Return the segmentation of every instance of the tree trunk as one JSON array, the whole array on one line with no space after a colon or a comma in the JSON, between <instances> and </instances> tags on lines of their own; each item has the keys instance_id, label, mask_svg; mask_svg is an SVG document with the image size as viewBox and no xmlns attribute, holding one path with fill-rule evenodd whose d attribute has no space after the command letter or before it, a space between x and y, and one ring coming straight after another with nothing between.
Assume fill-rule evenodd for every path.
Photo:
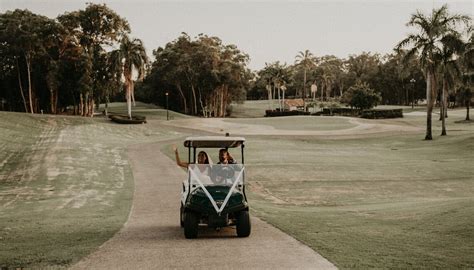
<instances>
[{"instance_id":1,"label":"tree trunk","mask_svg":"<svg viewBox=\"0 0 474 270\"><path fill-rule=\"evenodd\" d=\"M126 93L125 97L126 95L127 109L127 115L129 119L132 119L131 114L131 95L129 87L127 85L126 89Z\"/></svg>"},{"instance_id":2,"label":"tree trunk","mask_svg":"<svg viewBox=\"0 0 474 270\"><path fill-rule=\"evenodd\" d=\"M84 100L84 112L83 116L88 116L89 114L89 101L90 97L89 96L89 92L86 92Z\"/></svg>"},{"instance_id":3,"label":"tree trunk","mask_svg":"<svg viewBox=\"0 0 474 270\"><path fill-rule=\"evenodd\" d=\"M322 102L324 99L323 94L324 96L324 88L325 84L323 80L321 83L321 93L320 98Z\"/></svg>"},{"instance_id":4,"label":"tree trunk","mask_svg":"<svg viewBox=\"0 0 474 270\"><path fill-rule=\"evenodd\" d=\"M94 109L95 101L91 96L89 104L89 111L90 115L88 116L93 117L94 115Z\"/></svg>"},{"instance_id":5,"label":"tree trunk","mask_svg":"<svg viewBox=\"0 0 474 270\"><path fill-rule=\"evenodd\" d=\"M105 98L105 115L107 118L108 114L108 110L109 98L108 93Z\"/></svg>"},{"instance_id":6,"label":"tree trunk","mask_svg":"<svg viewBox=\"0 0 474 270\"><path fill-rule=\"evenodd\" d=\"M282 108L284 112L285 109L285 90L282 90Z\"/></svg>"},{"instance_id":7,"label":"tree trunk","mask_svg":"<svg viewBox=\"0 0 474 270\"><path fill-rule=\"evenodd\" d=\"M53 82L51 82L51 78L48 78L47 81L48 82L47 84L49 89L50 97L50 109L52 114L56 114L57 113L56 108L56 100L58 95L57 94L57 90ZM48 73L47 76L52 76L52 75Z\"/></svg>"},{"instance_id":8,"label":"tree trunk","mask_svg":"<svg viewBox=\"0 0 474 270\"><path fill-rule=\"evenodd\" d=\"M136 107L136 105L134 95L134 83L132 79L130 81L130 89L131 99L133 103L133 106Z\"/></svg>"},{"instance_id":9,"label":"tree trunk","mask_svg":"<svg viewBox=\"0 0 474 270\"><path fill-rule=\"evenodd\" d=\"M199 102L201 107L202 113L204 117L207 117L204 105L202 99L201 91L199 87L198 89L199 97Z\"/></svg>"},{"instance_id":10,"label":"tree trunk","mask_svg":"<svg viewBox=\"0 0 474 270\"><path fill-rule=\"evenodd\" d=\"M271 89L271 106L273 110L274 101L273 103L273 101L275 98L275 86L274 83ZM276 108L275 109L276 111Z\"/></svg>"},{"instance_id":11,"label":"tree trunk","mask_svg":"<svg viewBox=\"0 0 474 270\"><path fill-rule=\"evenodd\" d=\"M306 92L306 84L307 76L306 69L304 69L304 79L303 90L301 94L303 99L304 100Z\"/></svg>"},{"instance_id":12,"label":"tree trunk","mask_svg":"<svg viewBox=\"0 0 474 270\"><path fill-rule=\"evenodd\" d=\"M436 102L437 100L440 110L439 117L439 121L443 120L442 119L443 108L442 103L443 102L442 98L443 92L442 94L443 89L437 91ZM439 97L439 101L438 103L438 99Z\"/></svg>"},{"instance_id":13,"label":"tree trunk","mask_svg":"<svg viewBox=\"0 0 474 270\"><path fill-rule=\"evenodd\" d=\"M404 83L403 82L403 87L405 90L405 106L409 106L409 101L408 92L408 88L404 86L406 84Z\"/></svg>"},{"instance_id":14,"label":"tree trunk","mask_svg":"<svg viewBox=\"0 0 474 270\"><path fill-rule=\"evenodd\" d=\"M216 92L214 102L214 117L218 117L219 109L219 94L220 88L217 88L215 92Z\"/></svg>"},{"instance_id":15,"label":"tree trunk","mask_svg":"<svg viewBox=\"0 0 474 270\"><path fill-rule=\"evenodd\" d=\"M58 91L59 93L58 89L56 89L55 93L54 104L54 108L56 114L58 110Z\"/></svg>"},{"instance_id":16,"label":"tree trunk","mask_svg":"<svg viewBox=\"0 0 474 270\"><path fill-rule=\"evenodd\" d=\"M435 100L433 97L436 92L435 79L433 72L429 69L427 69L426 74L427 79L426 82L427 105L427 124L426 131L425 140L432 140L432 112Z\"/></svg>"},{"instance_id":17,"label":"tree trunk","mask_svg":"<svg viewBox=\"0 0 474 270\"><path fill-rule=\"evenodd\" d=\"M230 104L229 99L229 86L227 85L225 89L224 104L224 116L225 118L227 116L226 112L227 114L227 106Z\"/></svg>"},{"instance_id":18,"label":"tree trunk","mask_svg":"<svg viewBox=\"0 0 474 270\"><path fill-rule=\"evenodd\" d=\"M28 110L26 100L24 94L22 85L21 78L20 68L18 63L18 59L16 59L16 63L18 74L19 87L20 91L24 106L26 114L27 112L28 114Z\"/></svg>"},{"instance_id":19,"label":"tree trunk","mask_svg":"<svg viewBox=\"0 0 474 270\"><path fill-rule=\"evenodd\" d=\"M332 84L329 80L327 83L326 94L326 99L329 100L331 89L332 91Z\"/></svg>"},{"instance_id":20,"label":"tree trunk","mask_svg":"<svg viewBox=\"0 0 474 270\"><path fill-rule=\"evenodd\" d=\"M213 111L213 115L211 116L216 117L217 117L217 113L218 107L217 108L218 93L218 89L217 87L214 91L214 94L212 100Z\"/></svg>"},{"instance_id":21,"label":"tree trunk","mask_svg":"<svg viewBox=\"0 0 474 270\"><path fill-rule=\"evenodd\" d=\"M131 99L131 89L129 84L127 87L126 99L127 97L127 110L128 116L130 120L132 119L131 110L131 104L132 106Z\"/></svg>"},{"instance_id":22,"label":"tree trunk","mask_svg":"<svg viewBox=\"0 0 474 270\"><path fill-rule=\"evenodd\" d=\"M445 114L447 109L446 98L447 87L447 83L445 79L443 79L443 87L441 97L441 113L442 129L441 136L443 136L447 135L446 130L445 117L446 119Z\"/></svg>"},{"instance_id":23,"label":"tree trunk","mask_svg":"<svg viewBox=\"0 0 474 270\"><path fill-rule=\"evenodd\" d=\"M50 105L51 113L54 114L55 114L54 105L54 91L51 87L50 89Z\"/></svg>"},{"instance_id":24,"label":"tree trunk","mask_svg":"<svg viewBox=\"0 0 474 270\"><path fill-rule=\"evenodd\" d=\"M191 84L191 88L193 97L193 114L196 115L197 115L197 111L198 111L197 107L197 103L196 92L193 84Z\"/></svg>"},{"instance_id":25,"label":"tree trunk","mask_svg":"<svg viewBox=\"0 0 474 270\"><path fill-rule=\"evenodd\" d=\"M220 104L220 117L223 117L224 113L225 115L224 108L224 86L225 88L224 84L221 88Z\"/></svg>"},{"instance_id":26,"label":"tree trunk","mask_svg":"<svg viewBox=\"0 0 474 270\"><path fill-rule=\"evenodd\" d=\"M188 113L187 101L183 92L180 84L177 84L176 86L182 98L184 105L184 110L185 114L189 114Z\"/></svg>"},{"instance_id":27,"label":"tree trunk","mask_svg":"<svg viewBox=\"0 0 474 270\"><path fill-rule=\"evenodd\" d=\"M448 90L448 86L446 86L446 92L444 94L445 109L444 112L445 118L448 118L449 101L448 98L449 95Z\"/></svg>"},{"instance_id":28,"label":"tree trunk","mask_svg":"<svg viewBox=\"0 0 474 270\"><path fill-rule=\"evenodd\" d=\"M343 89L344 85L342 82L339 89L340 91L340 96L342 99L343 93Z\"/></svg>"},{"instance_id":29,"label":"tree trunk","mask_svg":"<svg viewBox=\"0 0 474 270\"><path fill-rule=\"evenodd\" d=\"M470 110L470 98L465 101L466 107L466 121L470 121L469 108Z\"/></svg>"},{"instance_id":30,"label":"tree trunk","mask_svg":"<svg viewBox=\"0 0 474 270\"><path fill-rule=\"evenodd\" d=\"M83 104L84 100L83 102L83 96L81 92L80 97L79 109L78 114L82 116L83 116L83 106L84 108Z\"/></svg>"},{"instance_id":31,"label":"tree trunk","mask_svg":"<svg viewBox=\"0 0 474 270\"><path fill-rule=\"evenodd\" d=\"M27 65L28 82L28 86L30 111L33 115L34 114L33 105L32 89L31 80L30 61L30 58L28 53L27 55L25 52L26 65Z\"/></svg>"},{"instance_id":32,"label":"tree trunk","mask_svg":"<svg viewBox=\"0 0 474 270\"><path fill-rule=\"evenodd\" d=\"M307 80L306 73L306 69L304 69L304 78L303 93L303 110L306 111L306 106L305 102L306 94L306 78Z\"/></svg>"},{"instance_id":33,"label":"tree trunk","mask_svg":"<svg viewBox=\"0 0 474 270\"><path fill-rule=\"evenodd\" d=\"M280 111L282 111L282 106L280 93L280 89L281 88L277 87L277 93L279 108Z\"/></svg>"}]
</instances>

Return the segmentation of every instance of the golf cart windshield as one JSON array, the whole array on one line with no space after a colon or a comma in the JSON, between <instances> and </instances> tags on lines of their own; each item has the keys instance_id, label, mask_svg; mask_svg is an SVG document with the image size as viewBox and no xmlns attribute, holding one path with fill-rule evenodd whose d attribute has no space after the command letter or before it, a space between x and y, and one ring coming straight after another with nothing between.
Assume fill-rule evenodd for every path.
<instances>
[{"instance_id":1,"label":"golf cart windshield","mask_svg":"<svg viewBox=\"0 0 474 270\"><path fill-rule=\"evenodd\" d=\"M239 184L243 184L243 174L244 168L242 164L216 164L212 165L206 164L190 164L188 168L188 172L191 185L197 187L202 185L205 186L233 186L235 182L242 182Z\"/></svg>"},{"instance_id":2,"label":"golf cart windshield","mask_svg":"<svg viewBox=\"0 0 474 270\"><path fill-rule=\"evenodd\" d=\"M238 194L243 192L244 178L244 168L242 164L217 164L213 165L205 164L191 164L188 168L188 173L190 189L193 194L197 194L201 193L204 198L207 197L211 203L217 214L220 214L225 208L233 194Z\"/></svg>"}]
</instances>

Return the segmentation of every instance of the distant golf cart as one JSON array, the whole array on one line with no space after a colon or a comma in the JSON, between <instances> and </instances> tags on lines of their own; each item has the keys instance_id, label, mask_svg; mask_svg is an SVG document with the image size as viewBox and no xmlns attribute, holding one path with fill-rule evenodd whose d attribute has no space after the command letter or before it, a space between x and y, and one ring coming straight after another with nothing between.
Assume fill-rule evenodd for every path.
<instances>
[{"instance_id":1,"label":"distant golf cart","mask_svg":"<svg viewBox=\"0 0 474 270\"><path fill-rule=\"evenodd\" d=\"M218 229L229 226L236 226L237 237L249 237L251 230L251 226L249 214L249 209L245 189L244 150L244 145L245 139L241 137L207 136L203 137L188 137L184 142L184 146L188 148L188 161L189 163L187 180L183 182L183 188L181 201L180 216L181 226L184 227L184 234L186 238L196 238L198 234L198 227L205 225L209 227ZM216 148L216 152L221 148L236 148L241 147L241 163L235 164L196 164L196 153L198 148Z\"/></svg>"}]
</instances>

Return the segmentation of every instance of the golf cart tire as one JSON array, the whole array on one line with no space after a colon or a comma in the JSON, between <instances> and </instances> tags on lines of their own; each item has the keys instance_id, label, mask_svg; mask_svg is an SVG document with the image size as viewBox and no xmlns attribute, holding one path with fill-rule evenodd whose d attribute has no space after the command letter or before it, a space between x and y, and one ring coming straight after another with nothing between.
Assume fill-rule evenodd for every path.
<instances>
[{"instance_id":1,"label":"golf cart tire","mask_svg":"<svg viewBox=\"0 0 474 270\"><path fill-rule=\"evenodd\" d=\"M182 203L180 206L180 227L183 228L184 226L184 209Z\"/></svg>"},{"instance_id":2,"label":"golf cart tire","mask_svg":"<svg viewBox=\"0 0 474 270\"><path fill-rule=\"evenodd\" d=\"M197 213L190 211L184 213L184 230L185 238L189 239L193 239L197 237L198 233L198 222L199 222Z\"/></svg>"},{"instance_id":3,"label":"golf cart tire","mask_svg":"<svg viewBox=\"0 0 474 270\"><path fill-rule=\"evenodd\" d=\"M250 235L251 231L251 226L249 212L248 210L245 210L238 213L237 218L236 229L238 238L239 237L247 237Z\"/></svg>"}]
</instances>

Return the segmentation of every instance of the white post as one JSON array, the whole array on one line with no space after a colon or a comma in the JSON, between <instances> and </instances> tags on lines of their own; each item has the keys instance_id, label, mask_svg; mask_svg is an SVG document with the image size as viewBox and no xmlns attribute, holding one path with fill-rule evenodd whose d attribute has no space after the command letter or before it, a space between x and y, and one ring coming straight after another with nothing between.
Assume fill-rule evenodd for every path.
<instances>
[{"instance_id":1,"label":"white post","mask_svg":"<svg viewBox=\"0 0 474 270\"><path fill-rule=\"evenodd\" d=\"M283 85L281 86L282 94L282 104L283 110L285 109L284 106L285 102L284 104L285 100L285 93L286 89L287 89L285 85Z\"/></svg>"}]
</instances>

